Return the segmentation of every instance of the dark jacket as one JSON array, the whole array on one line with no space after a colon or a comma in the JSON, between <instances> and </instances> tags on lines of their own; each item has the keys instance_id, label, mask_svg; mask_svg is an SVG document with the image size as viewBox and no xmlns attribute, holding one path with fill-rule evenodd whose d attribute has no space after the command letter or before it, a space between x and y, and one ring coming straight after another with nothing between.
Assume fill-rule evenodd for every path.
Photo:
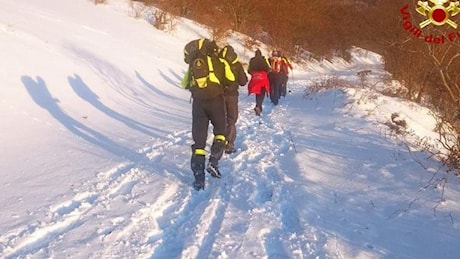
<instances>
[{"instance_id":1,"label":"dark jacket","mask_svg":"<svg viewBox=\"0 0 460 260\"><path fill-rule=\"evenodd\" d=\"M236 63L230 65L231 68L236 80L228 85L226 87L224 91L225 95L237 95L239 94L238 90L239 86L243 86L247 84L248 80L248 78L241 63L240 62L236 62Z\"/></svg>"},{"instance_id":2,"label":"dark jacket","mask_svg":"<svg viewBox=\"0 0 460 260\"><path fill-rule=\"evenodd\" d=\"M231 45L227 45L220 51L219 56L227 61L230 65L232 71L235 77L235 81L225 86L225 90L224 91L226 96L235 95L239 94L238 90L239 86L243 86L247 84L248 78L241 63L238 60L238 56Z\"/></svg>"},{"instance_id":3,"label":"dark jacket","mask_svg":"<svg viewBox=\"0 0 460 260\"><path fill-rule=\"evenodd\" d=\"M270 70L270 66L267 60L263 55L262 57L260 50L257 50L254 57L252 58L251 59L249 63L248 71L250 74L255 71L262 71L269 72Z\"/></svg>"}]
</instances>

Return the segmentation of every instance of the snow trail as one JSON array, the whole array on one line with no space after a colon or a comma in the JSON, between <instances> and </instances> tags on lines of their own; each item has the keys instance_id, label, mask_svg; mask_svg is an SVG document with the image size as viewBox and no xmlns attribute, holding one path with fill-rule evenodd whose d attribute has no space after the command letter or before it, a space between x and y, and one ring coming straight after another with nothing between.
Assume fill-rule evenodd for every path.
<instances>
[{"instance_id":1,"label":"snow trail","mask_svg":"<svg viewBox=\"0 0 460 260\"><path fill-rule=\"evenodd\" d=\"M0 41L4 46L0 51L7 62L1 63L4 81L1 88L0 115L13 125L0 124L3 153L0 157L2 198L0 258L442 258L460 256L457 216L460 214L458 180L444 173L438 162L413 145L409 151L401 139L389 134L385 123L393 112L406 113L409 125L432 132L426 116L428 110L380 95L372 90L333 88L305 97L306 87L316 80L338 75L347 82L357 82L356 70L372 68L371 82L383 74L379 56L360 49L353 49L351 63L339 61L319 63L313 62L296 67L296 80L289 82L290 93L275 108L266 98L262 117L256 117L253 109L255 96L248 96L245 87L240 88L240 115L237 125L236 154L224 155L220 165L223 175L222 180L206 176L206 190L197 192L192 188L193 176L190 169L191 121L190 93L179 88L184 68L182 49L186 41L206 34L206 30L189 21L179 21L177 32L166 33L153 29L150 25L113 11L111 4L94 6L90 1L32 0L15 1L0 0ZM244 36L238 35L228 38L242 54L241 61L247 60L253 52L243 47ZM124 0L109 0L122 10ZM213 140L210 128L207 151Z\"/></svg>"}]
</instances>

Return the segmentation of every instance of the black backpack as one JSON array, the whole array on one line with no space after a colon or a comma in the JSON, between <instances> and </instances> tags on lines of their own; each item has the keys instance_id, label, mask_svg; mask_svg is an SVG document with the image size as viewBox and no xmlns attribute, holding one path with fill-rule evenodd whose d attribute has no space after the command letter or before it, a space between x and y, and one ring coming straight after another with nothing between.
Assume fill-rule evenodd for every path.
<instances>
[{"instance_id":1,"label":"black backpack","mask_svg":"<svg viewBox=\"0 0 460 260\"><path fill-rule=\"evenodd\" d=\"M202 38L200 39L193 40L186 44L184 48L184 62L189 65L194 57L194 56L197 52L201 52L206 55L206 50L207 46L211 43L210 39Z\"/></svg>"},{"instance_id":2,"label":"black backpack","mask_svg":"<svg viewBox=\"0 0 460 260\"><path fill-rule=\"evenodd\" d=\"M184 62L189 64L189 68L190 78L189 86L192 87L204 88L207 87L209 72L208 58L207 51L212 42L210 39L202 38L191 41L185 45L184 50Z\"/></svg>"},{"instance_id":3,"label":"black backpack","mask_svg":"<svg viewBox=\"0 0 460 260\"><path fill-rule=\"evenodd\" d=\"M208 80L209 76L209 72L208 57L207 55L202 53L203 52L196 52L191 60L190 67L191 78L192 82L191 86L195 86L199 88L203 88L207 87Z\"/></svg>"},{"instance_id":4,"label":"black backpack","mask_svg":"<svg viewBox=\"0 0 460 260\"><path fill-rule=\"evenodd\" d=\"M234 64L238 60L238 56L234 50L232 46L228 45L227 45L220 51L219 56L223 58L230 64Z\"/></svg>"}]
</instances>

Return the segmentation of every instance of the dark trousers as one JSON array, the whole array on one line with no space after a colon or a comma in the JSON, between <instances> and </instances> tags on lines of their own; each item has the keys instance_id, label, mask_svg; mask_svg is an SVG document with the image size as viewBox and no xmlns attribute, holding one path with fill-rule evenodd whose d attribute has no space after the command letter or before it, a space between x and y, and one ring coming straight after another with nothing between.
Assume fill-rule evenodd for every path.
<instances>
[{"instance_id":1,"label":"dark trousers","mask_svg":"<svg viewBox=\"0 0 460 260\"><path fill-rule=\"evenodd\" d=\"M226 132L226 126L224 96L219 94L217 97L210 99L193 99L192 110L192 135L194 143L192 146L192 164L194 159L196 149L201 149L205 150L208 132L209 122L213 125L213 130L214 136L220 135L225 136ZM225 146L225 142L214 140L213 144L211 148L210 161L216 163L222 156Z\"/></svg>"},{"instance_id":2,"label":"dark trousers","mask_svg":"<svg viewBox=\"0 0 460 260\"><path fill-rule=\"evenodd\" d=\"M287 74L280 74L281 76L281 80L282 84L281 82L280 96L281 96L285 97L287 92L287 88L288 76Z\"/></svg>"},{"instance_id":3,"label":"dark trousers","mask_svg":"<svg viewBox=\"0 0 460 260\"><path fill-rule=\"evenodd\" d=\"M282 77L280 73L272 72L270 72L268 76L269 77L270 85L270 98L273 104L276 105L278 104L280 96L280 92L282 83Z\"/></svg>"},{"instance_id":4,"label":"dark trousers","mask_svg":"<svg viewBox=\"0 0 460 260\"><path fill-rule=\"evenodd\" d=\"M238 119L238 95L227 95L226 97L225 95L226 113L226 138L228 143L227 146L233 148L234 148L234 142L236 138L236 123Z\"/></svg>"},{"instance_id":5,"label":"dark trousers","mask_svg":"<svg viewBox=\"0 0 460 260\"><path fill-rule=\"evenodd\" d=\"M264 86L261 90L261 93L255 95L256 107L259 107L261 111L263 110L262 105L265 98L266 92Z\"/></svg>"}]
</instances>

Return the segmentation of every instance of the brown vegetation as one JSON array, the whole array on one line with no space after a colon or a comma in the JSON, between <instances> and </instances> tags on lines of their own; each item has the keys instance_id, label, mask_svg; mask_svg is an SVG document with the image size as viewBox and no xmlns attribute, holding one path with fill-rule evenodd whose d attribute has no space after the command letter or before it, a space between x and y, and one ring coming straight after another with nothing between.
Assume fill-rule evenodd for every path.
<instances>
[{"instance_id":1,"label":"brown vegetation","mask_svg":"<svg viewBox=\"0 0 460 260\"><path fill-rule=\"evenodd\" d=\"M222 1L198 0L149 0L141 2L147 2L176 15L185 17L213 27L216 34L224 32L230 29L244 33L293 55L299 48L307 50L316 57L329 58L334 55L349 58L348 50L353 46L358 46L383 55L386 70L406 86L405 98L431 106L443 119L442 124L447 124L460 134L460 30L447 25L440 26L430 25L423 28L423 34L418 24L427 18L416 12L417 1L401 0L308 0L286 0L268 1L246 0ZM458 152L460 145L459 140L454 147L449 146L454 158L459 158ZM426 41L430 35L438 38L439 43ZM458 21L460 29L460 15L451 18ZM440 142L444 142L445 138L440 136Z\"/></svg>"}]
</instances>

